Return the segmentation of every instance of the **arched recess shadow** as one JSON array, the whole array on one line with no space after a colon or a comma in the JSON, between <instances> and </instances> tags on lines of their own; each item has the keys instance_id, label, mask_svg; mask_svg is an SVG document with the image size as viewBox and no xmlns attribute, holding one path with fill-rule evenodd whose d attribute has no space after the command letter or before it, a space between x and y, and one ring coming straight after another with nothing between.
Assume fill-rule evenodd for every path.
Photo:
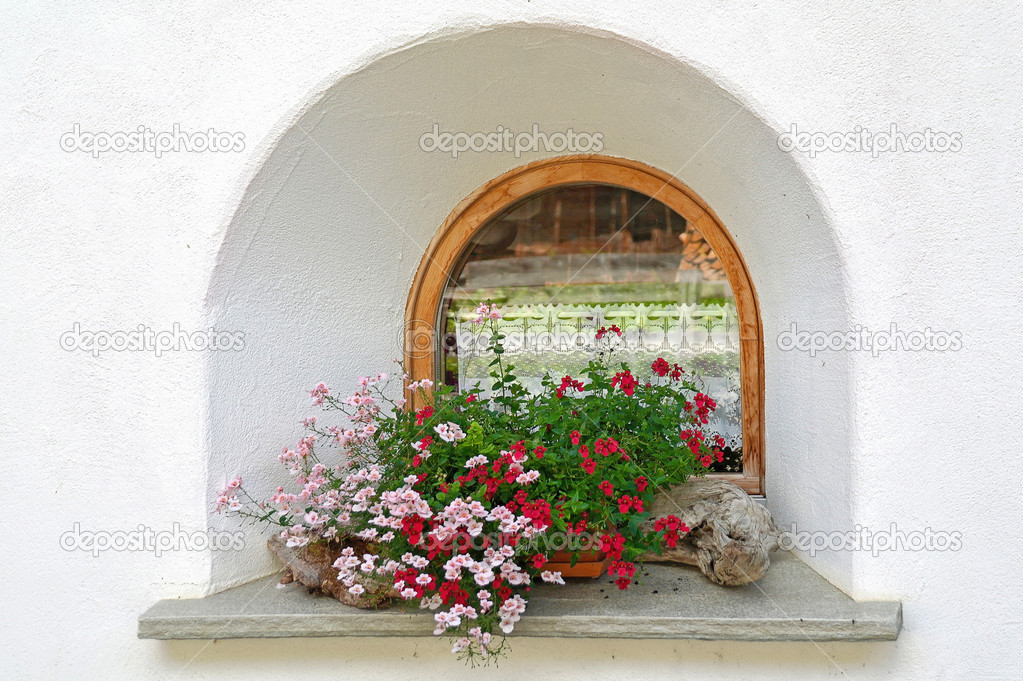
<instances>
[{"instance_id":1,"label":"arched recess shadow","mask_svg":"<svg viewBox=\"0 0 1023 681\"><path fill-rule=\"evenodd\" d=\"M696 67L615 34L543 25L501 25L470 33L437 36L388 52L314 97L279 138L247 188L229 226L212 275L207 298L208 323L246 333L245 353L212 353L208 360L208 503L228 476L240 471L267 490L286 481L274 454L299 436L298 420L314 412L304 392L321 380L343 391L356 376L387 368L402 352L405 302L419 261L447 216L472 190L518 166L556 153L467 153L457 156L423 151L418 140L435 125L446 131L540 130L601 132L602 154L636 160L677 177L712 206L745 258L759 298L764 336L764 435L769 505L780 524L813 520L816 526L851 527L853 416L852 369L844 356L822 363L778 348L775 338L793 322L822 329L850 329L843 264L828 213L797 161L777 148L777 131ZM210 591L243 582L274 570L258 528L251 531L245 551L212 553ZM846 554L818 555L814 567L848 590L852 564Z\"/></svg>"}]
</instances>

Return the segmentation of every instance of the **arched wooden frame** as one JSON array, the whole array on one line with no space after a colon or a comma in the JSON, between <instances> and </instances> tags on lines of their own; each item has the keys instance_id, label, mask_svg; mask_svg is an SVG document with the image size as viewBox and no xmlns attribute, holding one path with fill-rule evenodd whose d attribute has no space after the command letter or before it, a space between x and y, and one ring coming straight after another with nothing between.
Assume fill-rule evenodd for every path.
<instances>
[{"instance_id":1,"label":"arched wooden frame","mask_svg":"<svg viewBox=\"0 0 1023 681\"><path fill-rule=\"evenodd\" d=\"M466 198L453 210L427 248L410 291L406 309L405 342L406 368L415 379L436 378L440 302L449 278L460 262L464 249L478 229L512 203L541 190L581 184L605 184L633 190L658 200L685 218L712 247L725 271L735 299L740 330L740 357L743 442L743 473L717 473L710 476L732 481L751 494L764 494L764 362L762 323L755 291L748 269L731 236L717 217L695 192L671 175L636 161L597 155L574 155L542 160L512 170L486 183Z\"/></svg>"}]
</instances>

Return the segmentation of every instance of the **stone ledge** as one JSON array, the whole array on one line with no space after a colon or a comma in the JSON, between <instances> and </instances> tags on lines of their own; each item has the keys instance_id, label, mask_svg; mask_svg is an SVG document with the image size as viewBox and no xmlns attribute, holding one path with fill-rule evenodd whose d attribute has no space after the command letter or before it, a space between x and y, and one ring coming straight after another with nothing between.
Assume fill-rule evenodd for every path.
<instances>
[{"instance_id":1,"label":"stone ledge","mask_svg":"<svg viewBox=\"0 0 1023 681\"><path fill-rule=\"evenodd\" d=\"M647 565L640 582L622 593L605 579L574 581L565 587L541 586L534 589L527 612L512 635L530 637L743 640L754 641L871 641L896 640L902 625L902 610L900 602L854 602L793 555L778 551L766 576L754 585L728 588L712 584L697 570L683 566ZM139 618L138 637L152 639L205 639L360 636L432 636L433 620L428 613L418 610L403 611L399 606L373 612L345 606L330 598L311 595L296 584L277 590L277 577L270 576L202 599L159 601Z\"/></svg>"}]
</instances>

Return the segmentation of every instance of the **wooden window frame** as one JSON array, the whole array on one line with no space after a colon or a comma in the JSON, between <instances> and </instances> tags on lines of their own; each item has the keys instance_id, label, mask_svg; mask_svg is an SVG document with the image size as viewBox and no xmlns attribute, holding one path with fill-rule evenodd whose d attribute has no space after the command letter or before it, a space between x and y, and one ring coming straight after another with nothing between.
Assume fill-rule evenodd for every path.
<instances>
[{"instance_id":1,"label":"wooden window frame","mask_svg":"<svg viewBox=\"0 0 1023 681\"><path fill-rule=\"evenodd\" d=\"M691 189L668 173L632 160L598 155L573 155L541 160L511 170L481 186L456 206L428 246L417 271L407 300L404 338L406 368L415 379L436 378L440 302L450 277L459 265L465 248L479 228L511 204L540 190L583 184L604 184L633 190L654 198L683 216L712 247L725 271L735 299L740 332L740 359L743 448L743 473L714 473L707 476L728 480L742 487L748 494L764 494L764 354L762 322L754 285L746 264L727 229L702 199Z\"/></svg>"}]
</instances>

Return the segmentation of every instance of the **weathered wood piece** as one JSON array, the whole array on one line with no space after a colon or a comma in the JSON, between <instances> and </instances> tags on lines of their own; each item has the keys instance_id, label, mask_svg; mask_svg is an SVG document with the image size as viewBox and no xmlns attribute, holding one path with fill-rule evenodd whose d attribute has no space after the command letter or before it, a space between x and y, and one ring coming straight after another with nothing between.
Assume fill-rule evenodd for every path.
<instances>
[{"instance_id":1,"label":"weathered wood piece","mask_svg":"<svg viewBox=\"0 0 1023 681\"><path fill-rule=\"evenodd\" d=\"M770 565L770 553L778 549L780 533L767 509L755 501L741 488L725 480L694 478L657 495L651 509L654 518L670 515L680 518L690 529L689 533L682 535L674 548L665 548L662 555L648 553L642 559L647 562L674 562L697 566L712 582L727 586L739 586L754 582L766 573ZM643 525L652 532L654 519Z\"/></svg>"},{"instance_id":2,"label":"weathered wood piece","mask_svg":"<svg viewBox=\"0 0 1023 681\"><path fill-rule=\"evenodd\" d=\"M361 595L351 594L341 580L337 580L338 570L332 567L344 547L351 545L359 556L370 552L368 544L351 538L327 544L317 543L297 548L287 547L285 541L276 536L268 540L268 547L287 567L280 581L280 586L297 582L314 592L326 594L347 605L366 609L379 607L386 604L392 597L390 585L382 585L369 578L357 580L367 590Z\"/></svg>"}]
</instances>

